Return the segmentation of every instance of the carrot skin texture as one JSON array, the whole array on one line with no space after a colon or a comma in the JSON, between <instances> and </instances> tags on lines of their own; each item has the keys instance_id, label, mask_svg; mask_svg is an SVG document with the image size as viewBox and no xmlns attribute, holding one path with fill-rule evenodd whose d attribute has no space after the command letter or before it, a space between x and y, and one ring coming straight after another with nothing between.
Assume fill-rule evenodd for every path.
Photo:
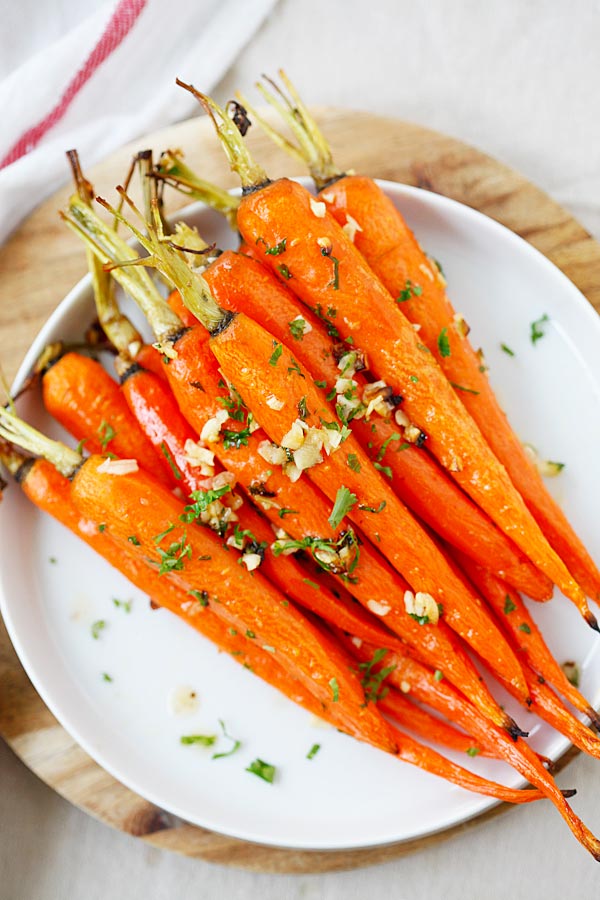
<instances>
[{"instance_id":1,"label":"carrot skin texture","mask_svg":"<svg viewBox=\"0 0 600 900\"><path fill-rule=\"evenodd\" d=\"M527 456L521 443L512 430L505 414L499 405L485 373L481 371L481 360L466 337L457 327L454 310L446 294L444 281L422 250L401 214L379 186L372 179L360 176L346 176L319 194L332 214L342 226L348 214L363 228L355 234L354 244L393 297L399 296L408 283L418 285L422 292L416 295L412 291L402 305L402 311L411 322L421 324L420 339L436 357L451 382L468 386L477 393L460 392L459 398L477 424L497 458L504 464L514 484L551 545L590 597L600 599L600 572L559 506L550 495L536 466ZM449 344L449 355L441 356L437 340L444 327Z\"/></svg>"},{"instance_id":2,"label":"carrot skin texture","mask_svg":"<svg viewBox=\"0 0 600 900\"><path fill-rule=\"evenodd\" d=\"M449 680L460 686L484 714L503 726L510 727L510 722L482 682L459 642L443 621L436 626L421 626L407 615L401 602L408 585L374 549L366 539L361 548L360 562L356 572L358 583L347 587L365 607L372 598L387 603L392 596L401 600L392 606L385 625L410 644L420 658L434 667L443 667ZM258 446L267 436L260 430L248 435L248 445L226 449L222 443L210 444L221 462L238 480L263 509L264 513L275 526L282 527L296 540L311 537L334 538L335 534L328 521L328 506L325 496L304 478L293 485L280 468L271 466L258 454ZM181 410L194 429L200 434L206 421L221 407L216 401L220 389L218 367L203 329L193 328L183 334L176 343L177 356L164 368ZM280 519L279 513L282 508L297 510ZM258 489L268 491L273 497L253 493Z\"/></svg>"},{"instance_id":3,"label":"carrot skin texture","mask_svg":"<svg viewBox=\"0 0 600 900\"><path fill-rule=\"evenodd\" d=\"M91 453L111 452L122 458L133 458L163 484L169 484L162 465L154 450L141 431L117 385L97 361L69 351L44 374L42 381L43 399L46 409L58 422L78 440L86 440L85 447ZM102 441L102 429L106 424L116 432L103 448Z\"/></svg>"},{"instance_id":4,"label":"carrot skin texture","mask_svg":"<svg viewBox=\"0 0 600 900\"><path fill-rule=\"evenodd\" d=\"M352 430L364 448L372 447L371 457L376 459L384 442L389 444L384 464L393 470L392 486L403 502L445 539L483 564L489 565L492 559L499 574L518 589L539 600L548 599L552 593L551 581L536 569L474 503L443 472L428 454L406 442L399 454L392 437L399 431L392 422L375 415L370 422L356 418L352 420ZM224 251L203 273L216 301L224 308L244 313L258 322L280 342L291 344L296 358L307 370L332 387L341 374L332 352L332 338L328 336L322 322L309 310L261 263L233 251ZM293 340L289 324L300 315L310 328L299 340ZM366 380L357 374L356 382L363 387Z\"/></svg>"},{"instance_id":5,"label":"carrot skin texture","mask_svg":"<svg viewBox=\"0 0 600 900\"><path fill-rule=\"evenodd\" d=\"M99 516L109 524L111 538L125 548L133 526L140 544L132 549L138 558L159 558L157 548L178 539L191 549L182 566L163 575L184 589L208 590L210 607L234 628L254 631L261 646L274 646L280 663L324 704L342 729L393 753L393 745L384 721L364 704L364 696L359 683L346 667L344 658L332 642L328 643L292 605L282 605L282 595L262 576L245 571L243 566L232 566L230 557L215 534L192 523L178 526L161 541L156 537L178 521L183 507L172 494L141 470L125 475L115 476L97 471L104 461L101 457L91 456L79 468L72 481L71 498L85 516ZM334 679L339 689L334 693L329 683Z\"/></svg>"},{"instance_id":6,"label":"carrot skin texture","mask_svg":"<svg viewBox=\"0 0 600 900\"><path fill-rule=\"evenodd\" d=\"M144 343L136 355L135 360L142 368L151 372L166 382L166 377L164 373L163 366L160 353L151 345Z\"/></svg>"},{"instance_id":7,"label":"carrot skin texture","mask_svg":"<svg viewBox=\"0 0 600 900\"><path fill-rule=\"evenodd\" d=\"M525 700L527 692L518 661L485 611L482 602L458 580L442 554L400 501L389 491L382 477L372 465L351 432L339 449L305 472L308 477L334 503L339 486L344 485L357 496L358 502L347 516L371 538L378 533L380 550L415 591L427 592L438 602L443 604L444 617L448 624L484 658L489 659L494 669L501 668ZM277 343L266 331L242 313L238 313L226 330L210 340L210 346L227 378L232 380L272 441L279 444L297 416L300 401L304 398L307 410L306 425L319 427L322 421L331 421L334 417L323 392L316 387L307 373L295 368L292 351L283 344L275 379L269 360ZM273 410L266 401L273 392L284 405L280 410ZM359 473L347 465L347 457L352 452L361 465ZM387 504L376 516L360 507L378 508L384 498Z\"/></svg>"},{"instance_id":8,"label":"carrot skin texture","mask_svg":"<svg viewBox=\"0 0 600 900\"><path fill-rule=\"evenodd\" d=\"M502 466L496 459L430 353L422 351L413 328L361 255L332 216L316 217L310 208L311 195L297 183L282 179L242 198L238 213L238 226L245 241L255 244L261 237L270 247L286 238L285 264L290 277L286 284L309 306L333 304L337 307L336 323L343 338L354 337L368 354L372 371L403 395L407 414L428 436L428 447L469 495L523 551L587 616L591 615L583 592L546 540ZM275 271L282 260L265 254L264 260ZM330 255L323 255L317 240L331 241ZM337 262L337 289L332 265L334 258Z\"/></svg>"},{"instance_id":9,"label":"carrot skin texture","mask_svg":"<svg viewBox=\"0 0 600 900\"><path fill-rule=\"evenodd\" d=\"M377 701L379 709L387 715L393 718L395 723L415 733L419 736L451 749L465 753L472 748L476 748L479 755L486 756L490 755L487 750L478 745L474 738L452 726L428 712L425 708L411 702L400 692L392 688L385 697Z\"/></svg>"}]
</instances>

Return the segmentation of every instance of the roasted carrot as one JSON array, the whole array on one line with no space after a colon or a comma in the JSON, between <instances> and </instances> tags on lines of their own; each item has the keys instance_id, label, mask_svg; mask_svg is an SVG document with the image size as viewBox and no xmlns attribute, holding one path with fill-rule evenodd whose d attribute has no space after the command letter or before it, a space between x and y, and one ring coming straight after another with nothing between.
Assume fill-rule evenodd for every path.
<instances>
[{"instance_id":1,"label":"roasted carrot","mask_svg":"<svg viewBox=\"0 0 600 900\"><path fill-rule=\"evenodd\" d=\"M455 552L455 556L461 567L492 609L500 626L504 632L518 642L520 653L525 653L530 666L548 682L579 711L588 716L596 729L600 729L600 717L590 703L568 679L546 644L538 627L518 593L487 571L473 563L463 555Z\"/></svg>"},{"instance_id":2,"label":"roasted carrot","mask_svg":"<svg viewBox=\"0 0 600 900\"><path fill-rule=\"evenodd\" d=\"M335 166L327 141L282 70L280 76L291 97L277 96L262 88L263 95L274 106L293 129L300 146L294 147L258 116L259 121L277 143L309 166L321 198L337 221L350 233L357 248L391 294L402 302L402 311L412 323L419 326L419 338L436 357L450 382L470 389L466 391L457 388L459 398L479 427L494 453L503 465L551 545L589 596L600 599L600 572L559 506L549 494L538 469L513 431L493 392L479 353L475 351L467 338L469 328L463 318L457 315L445 291L446 283L438 264L425 254L400 212L374 180L364 176L344 174Z\"/></svg>"},{"instance_id":3,"label":"roasted carrot","mask_svg":"<svg viewBox=\"0 0 600 900\"><path fill-rule=\"evenodd\" d=\"M84 440L87 451L96 453L109 452L121 457L137 459L141 466L152 474L164 484L167 480L159 459L138 426L115 382L97 361L74 352L67 352L43 373L42 384L44 405L50 414L79 441Z\"/></svg>"},{"instance_id":4,"label":"roasted carrot","mask_svg":"<svg viewBox=\"0 0 600 900\"><path fill-rule=\"evenodd\" d=\"M469 498L443 472L428 454L404 438L406 428L389 413L386 418L375 412L369 422L363 417L369 402L360 400L370 390L373 397L377 396L359 372L350 372L352 349L339 344L332 346L337 330L333 320L325 323L304 307L274 275L257 261L230 251L225 251L204 270L204 277L218 303L225 308L245 313L260 323L280 342L288 342L293 338L294 357L312 373L317 373L332 394L337 393L338 410L348 400L345 416L364 449L370 448L372 459L391 471L393 488L400 498L441 536L483 565L492 565L503 578L535 599L548 599L551 595L551 584ZM186 324L197 321L187 313ZM395 416L407 421L400 409ZM343 381L345 390L334 390Z\"/></svg>"},{"instance_id":5,"label":"roasted carrot","mask_svg":"<svg viewBox=\"0 0 600 900\"><path fill-rule=\"evenodd\" d=\"M484 757L490 755L487 750L478 745L477 741L471 736L438 718L419 705L410 701L400 692L392 688L386 696L378 701L378 705L381 711L390 717L398 724L421 737L456 751L466 753L471 750L471 755L475 755L475 750Z\"/></svg>"},{"instance_id":6,"label":"roasted carrot","mask_svg":"<svg viewBox=\"0 0 600 900\"><path fill-rule=\"evenodd\" d=\"M162 607L177 615L247 668L295 702L322 718L328 718L328 713L309 691L274 661L273 656L251 640L227 627L209 608L190 598L188 594L166 579L157 579L155 571L145 562L135 558L98 529L96 522L83 518L71 501L69 480L44 459L27 459L9 447L1 446L0 459L16 476L29 499L41 509L50 514L87 543L138 587L150 595ZM543 795L536 790L515 791L481 778L445 760L438 754L407 739L407 744L418 758L420 767L444 777L445 767L449 779L468 789L479 791L509 802L522 803L540 799ZM428 737L426 729L428 722L438 738L443 735L446 744L460 746L462 739L460 733L427 715L424 711L417 711L418 727ZM403 697L389 700L388 713L398 721L405 719ZM406 749L400 758L408 757Z\"/></svg>"},{"instance_id":7,"label":"roasted carrot","mask_svg":"<svg viewBox=\"0 0 600 900\"><path fill-rule=\"evenodd\" d=\"M140 366L156 375L164 380L166 380L160 354L151 344L143 344L134 359Z\"/></svg>"},{"instance_id":8,"label":"roasted carrot","mask_svg":"<svg viewBox=\"0 0 600 900\"><path fill-rule=\"evenodd\" d=\"M407 657L401 657L391 653L382 662L374 666L373 672L381 665L394 667L387 677L389 683L431 705L435 702L435 694L440 698L440 705L452 710L453 721L466 729L484 746L492 749L498 757L503 759L516 769L532 784L538 787L554 804L578 840L596 857L597 851L596 840L575 814L533 750L522 740L513 743L504 731L486 722L460 694L442 679L438 680L424 667ZM372 660L375 648L364 644L359 647L352 644L346 644L356 657L364 662Z\"/></svg>"},{"instance_id":9,"label":"roasted carrot","mask_svg":"<svg viewBox=\"0 0 600 900\"><path fill-rule=\"evenodd\" d=\"M412 423L426 434L430 450L470 496L522 550L578 607L590 625L599 629L582 590L547 541L510 480L505 468L498 462L428 350L424 350L413 328L337 221L302 186L285 178L271 183L263 169L254 162L231 120L213 101L179 81L200 100L213 119L231 166L241 177L244 193L238 211L238 228L248 244L261 244L265 263L284 278L291 289L311 308L334 306L341 338L358 342L369 357L371 370L404 397L405 409ZM283 258L275 258L265 251L286 241Z\"/></svg>"},{"instance_id":10,"label":"roasted carrot","mask_svg":"<svg viewBox=\"0 0 600 900\"><path fill-rule=\"evenodd\" d=\"M104 263L112 266L115 275L140 304L148 316L157 337L170 352L166 371L180 406L189 422L202 436L208 427L211 432L216 419L207 419L206 400L214 415L217 400L214 382L210 392L207 387L211 369L199 364L204 353L214 360L204 339L197 339L197 329L181 330L180 321L169 308L170 322L162 311L163 301L146 279L135 280L132 269L120 270L119 261L131 255L130 248L117 240L98 218L72 200L69 208L78 214L73 218L65 216L67 222L94 250ZM353 595L370 610L388 611L387 625L411 644L422 657L442 659L449 676L494 720L516 735L519 729L486 691L472 666L458 644L442 626L424 629L407 614L401 600L408 586L380 559L373 565L372 552L366 544L361 551L361 574L351 579ZM216 423L214 442L223 437L223 443L213 443L222 463L236 474L272 519L275 511L271 497L277 496L276 517L286 516L285 530L300 542L308 538L328 543L330 552L336 548L331 539L336 536L319 492L307 492L308 487L304 482L293 485L278 467L267 467L259 453L258 432L253 433L249 416L245 427L225 430L220 436L220 422ZM208 312L217 328L221 315L212 298L208 298L203 313ZM154 246L177 269L177 259L161 240ZM238 470L231 459L223 457L224 451L233 447L243 456ZM183 280L187 293L195 290L186 264L181 261ZM385 591L391 576L391 590ZM137 232L143 243L147 238Z\"/></svg>"}]
</instances>

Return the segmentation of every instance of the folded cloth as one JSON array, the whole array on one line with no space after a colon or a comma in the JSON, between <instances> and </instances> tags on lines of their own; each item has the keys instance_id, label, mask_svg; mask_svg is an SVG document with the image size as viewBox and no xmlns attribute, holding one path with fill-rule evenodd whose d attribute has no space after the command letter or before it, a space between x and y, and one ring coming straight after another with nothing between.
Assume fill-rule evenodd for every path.
<instances>
[{"instance_id":1,"label":"folded cloth","mask_svg":"<svg viewBox=\"0 0 600 900\"><path fill-rule=\"evenodd\" d=\"M46 30L52 43L44 45L39 17L47 14L38 0L20 0L18 19L0 35L0 60L25 60L7 74L0 63L0 108L3 112L3 129L0 138L0 244L34 207L69 178L63 153L76 146L87 167L130 140L194 113L198 107L190 94L175 86L177 75L206 91L212 90L275 4L277 0L195 0L176 4L163 0L121 0L109 3L87 3L91 10L81 21L81 6L74 7L79 22L62 35L54 19ZM69 0L62 0L63 11ZM32 19L38 27L29 27Z\"/></svg>"}]
</instances>

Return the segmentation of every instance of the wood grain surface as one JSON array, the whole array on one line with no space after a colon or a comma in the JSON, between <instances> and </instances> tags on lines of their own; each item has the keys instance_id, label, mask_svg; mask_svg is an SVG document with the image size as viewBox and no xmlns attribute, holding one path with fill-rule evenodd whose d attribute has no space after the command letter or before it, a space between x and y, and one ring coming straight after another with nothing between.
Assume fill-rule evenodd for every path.
<instances>
[{"instance_id":1,"label":"wood grain surface","mask_svg":"<svg viewBox=\"0 0 600 900\"><path fill-rule=\"evenodd\" d=\"M85 753L52 716L28 680L0 620L0 733L25 764L61 795L100 820L156 846L213 862L264 872L291 873L323 872L348 869L393 859L477 826L509 809L501 804L478 818L444 832L400 844L348 851L314 852L272 848L233 839L181 822L141 798L112 778ZM315 110L340 166L379 177L422 187L463 202L501 222L539 249L574 282L595 308L600 311L600 246L574 218L535 186L501 163L458 141L408 122L328 108ZM29 345L52 310L87 269L78 240L60 223L57 213L69 194L68 186L43 203L0 249L0 358L5 374L11 381ZM112 199L114 187L123 179L134 151L183 147L190 165L206 178L227 186L236 185L206 120L193 119L134 142L88 172L98 193ZM259 133L249 135L249 144L272 176L304 174ZM184 198L171 194L167 209L173 210L185 204ZM576 753L572 749L558 762L561 769Z\"/></svg>"}]
</instances>

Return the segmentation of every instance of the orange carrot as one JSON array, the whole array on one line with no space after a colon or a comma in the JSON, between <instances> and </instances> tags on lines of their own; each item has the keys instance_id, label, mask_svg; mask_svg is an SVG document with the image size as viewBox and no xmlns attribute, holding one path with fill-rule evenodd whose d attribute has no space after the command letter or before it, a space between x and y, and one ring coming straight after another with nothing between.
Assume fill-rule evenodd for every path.
<instances>
[{"instance_id":1,"label":"orange carrot","mask_svg":"<svg viewBox=\"0 0 600 900\"><path fill-rule=\"evenodd\" d=\"M79 441L84 440L88 452L109 452L124 458L135 458L143 467L164 484L168 482L159 459L150 444L140 430L121 393L118 386L97 361L70 351L64 355L43 374L42 384L44 405L50 414Z\"/></svg>"},{"instance_id":2,"label":"orange carrot","mask_svg":"<svg viewBox=\"0 0 600 900\"><path fill-rule=\"evenodd\" d=\"M164 380L166 380L159 352L151 345L147 344L143 344L135 357L135 361L143 368L151 372Z\"/></svg>"},{"instance_id":3,"label":"orange carrot","mask_svg":"<svg viewBox=\"0 0 600 900\"><path fill-rule=\"evenodd\" d=\"M424 738L459 752L476 751L483 756L490 756L489 752L478 745L474 738L428 712L426 709L410 701L400 692L392 688L386 696L377 702L382 712L393 718L394 722Z\"/></svg>"},{"instance_id":4,"label":"orange carrot","mask_svg":"<svg viewBox=\"0 0 600 900\"><path fill-rule=\"evenodd\" d=\"M253 641L227 627L209 608L189 599L189 595L167 579L157 579L155 573L147 563L135 558L98 529L95 523L83 518L71 502L69 481L45 460L26 460L9 450L0 452L0 457L16 474L26 495L41 509L50 514L91 546L142 590L153 596L161 606L176 614L240 663L295 702L322 718L328 718L328 713L309 691L274 661L272 654L263 650ZM490 794L508 802L523 803L542 798L541 793L535 790L515 791L476 776L445 760L440 755L397 732L394 737L402 736L403 750L399 756L409 762L416 758L420 767L453 781L468 789ZM426 729L428 720L436 736L443 735L448 745L461 743L460 733L418 711L418 728ZM403 701L399 697L397 702L390 700L388 712L402 721Z\"/></svg>"},{"instance_id":5,"label":"orange carrot","mask_svg":"<svg viewBox=\"0 0 600 900\"><path fill-rule=\"evenodd\" d=\"M583 592L545 538L509 478L428 351L424 351L413 328L337 221L300 185L285 178L271 183L262 169L254 163L233 123L215 103L188 86L181 84L196 95L212 117L233 169L241 176L244 193L236 217L241 234L248 243L261 246L265 262L285 279L289 287L311 308L334 306L341 338L357 342L368 355L371 370L404 397L404 407L412 423L426 434L429 448L462 487L542 571L576 604L590 625L598 627ZM286 241L284 255L274 256L266 252Z\"/></svg>"},{"instance_id":6,"label":"orange carrot","mask_svg":"<svg viewBox=\"0 0 600 900\"><path fill-rule=\"evenodd\" d=\"M370 457L392 470L394 490L403 501L441 536L482 564L496 566L495 571L518 589L537 599L549 599L552 591L551 584L491 522L487 516L448 478L428 454L404 438L405 430L399 423L374 413L369 422L362 417L366 404L358 402L368 384L358 371L349 378L338 361L342 353L351 369L350 348L331 344L337 333L334 320L325 323L304 307L274 275L257 261L230 251L225 251L204 270L204 277L218 303L225 308L242 312L259 322L280 342L289 342L293 338L293 349L296 359L311 372L319 375L333 395L339 379L353 382L354 410L349 410L352 430L364 449L371 448ZM338 405L347 399L342 391L338 391ZM190 312L184 322L191 324Z\"/></svg>"},{"instance_id":7,"label":"orange carrot","mask_svg":"<svg viewBox=\"0 0 600 900\"><path fill-rule=\"evenodd\" d=\"M600 717L590 703L568 679L546 644L540 631L520 596L506 584L461 554L455 553L456 558L462 568L492 609L502 630L516 642L520 653L524 653L531 667L548 682L577 709L590 718L596 729L600 728Z\"/></svg>"}]
</instances>

